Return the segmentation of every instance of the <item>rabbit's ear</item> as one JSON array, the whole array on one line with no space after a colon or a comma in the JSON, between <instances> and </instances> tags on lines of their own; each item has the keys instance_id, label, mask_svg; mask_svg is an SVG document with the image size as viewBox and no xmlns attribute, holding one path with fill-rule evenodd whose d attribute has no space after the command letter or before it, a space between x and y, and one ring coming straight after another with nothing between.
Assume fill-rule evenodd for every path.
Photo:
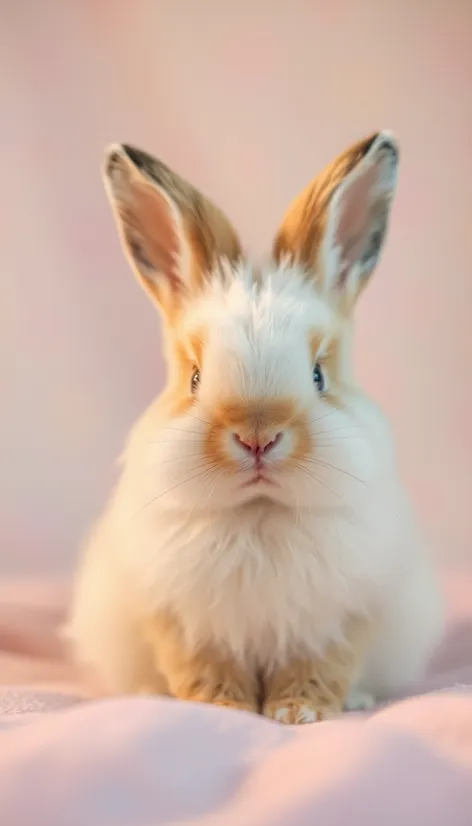
<instances>
[{"instance_id":1,"label":"rabbit's ear","mask_svg":"<svg viewBox=\"0 0 472 826\"><path fill-rule=\"evenodd\" d=\"M157 159L129 145L113 145L106 150L103 168L105 185L114 213L125 254L143 285L166 314L172 317L212 273L223 258L236 262L241 256L241 248L236 234L229 222L216 206Z\"/></svg>"},{"instance_id":2,"label":"rabbit's ear","mask_svg":"<svg viewBox=\"0 0 472 826\"><path fill-rule=\"evenodd\" d=\"M389 132L381 132L356 144L343 153L317 177L292 204L286 214L274 243L273 252L275 260L280 264L291 262L301 265L317 282L320 288L346 310L351 308L378 261L385 238L397 178L398 154L397 142Z\"/></svg>"}]
</instances>

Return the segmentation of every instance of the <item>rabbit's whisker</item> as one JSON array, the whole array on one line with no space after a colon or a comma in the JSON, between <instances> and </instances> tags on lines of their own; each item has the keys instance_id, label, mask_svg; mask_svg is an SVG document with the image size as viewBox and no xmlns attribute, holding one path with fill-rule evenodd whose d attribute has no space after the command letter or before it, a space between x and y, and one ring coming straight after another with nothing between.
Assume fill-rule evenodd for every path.
<instances>
[{"instance_id":1,"label":"rabbit's whisker","mask_svg":"<svg viewBox=\"0 0 472 826\"><path fill-rule=\"evenodd\" d=\"M139 508L135 515L136 516L146 509L161 498L171 492L188 483L205 477L208 471L215 468L215 466L206 464L206 469L186 478L163 491L155 496L145 504Z\"/></svg>"}]
</instances>

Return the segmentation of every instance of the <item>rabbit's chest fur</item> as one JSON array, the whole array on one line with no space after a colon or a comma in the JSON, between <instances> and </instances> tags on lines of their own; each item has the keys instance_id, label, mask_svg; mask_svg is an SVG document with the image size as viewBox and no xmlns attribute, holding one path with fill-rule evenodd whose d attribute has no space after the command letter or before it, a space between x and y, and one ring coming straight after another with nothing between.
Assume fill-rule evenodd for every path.
<instances>
[{"instance_id":1,"label":"rabbit's chest fur","mask_svg":"<svg viewBox=\"0 0 472 826\"><path fill-rule=\"evenodd\" d=\"M171 610L178 619L190 645L209 643L228 649L239 659L251 657L260 662L284 659L288 653L320 653L328 641L341 638L345 618L350 614L369 613L384 585L388 567L385 557L388 552L381 520L363 517L353 522L352 515L295 514L288 510L254 506L243 514L237 512L197 519L184 532L168 517L160 522L158 544L150 526L140 540L141 552L133 558L140 561L140 570L136 570L148 611Z\"/></svg>"}]
</instances>

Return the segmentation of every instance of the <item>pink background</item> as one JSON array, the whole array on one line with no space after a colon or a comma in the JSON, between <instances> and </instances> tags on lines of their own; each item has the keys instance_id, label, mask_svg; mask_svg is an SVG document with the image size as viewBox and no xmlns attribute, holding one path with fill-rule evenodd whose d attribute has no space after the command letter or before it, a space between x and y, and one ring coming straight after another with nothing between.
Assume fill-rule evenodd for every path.
<instances>
[{"instance_id":1,"label":"pink background","mask_svg":"<svg viewBox=\"0 0 472 826\"><path fill-rule=\"evenodd\" d=\"M397 131L402 143L401 179L388 245L376 278L359 309L356 359L359 376L388 412L396 430L404 475L435 548L446 557L472 557L471 483L472 479L472 280L471 273L472 177L472 4L466 0L340 0L240 0L144 0L20 1L0 0L0 253L0 409L2 438L0 456L0 571L70 570L83 534L100 507L113 478L113 463L132 420L162 385L162 366L157 322L122 257L99 175L101 152L108 141L127 140L154 152L210 194L228 212L251 249L264 251L289 200L319 169L350 142L382 126Z\"/></svg>"}]
</instances>

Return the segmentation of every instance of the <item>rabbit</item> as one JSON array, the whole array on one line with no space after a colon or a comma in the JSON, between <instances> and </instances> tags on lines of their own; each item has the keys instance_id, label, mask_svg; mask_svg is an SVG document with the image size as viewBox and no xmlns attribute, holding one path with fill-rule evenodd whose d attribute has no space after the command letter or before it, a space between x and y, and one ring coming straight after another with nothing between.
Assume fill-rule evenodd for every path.
<instances>
[{"instance_id":1,"label":"rabbit","mask_svg":"<svg viewBox=\"0 0 472 826\"><path fill-rule=\"evenodd\" d=\"M291 204L275 236L270 257L261 266L250 262L229 219L208 199L160 161L133 146L115 144L106 150L102 173L125 256L161 315L168 371L166 388L132 428L121 462L121 476L103 515L94 527L78 567L67 631L77 661L93 670L109 694L149 693L255 712L282 723L301 724L327 719L347 709L369 707L408 689L421 678L443 634L443 599L434 567L398 473L393 438L386 417L355 382L352 366L353 310L379 260L385 240L396 183L399 152L396 137L383 130L351 146L334 160Z\"/></svg>"}]
</instances>

